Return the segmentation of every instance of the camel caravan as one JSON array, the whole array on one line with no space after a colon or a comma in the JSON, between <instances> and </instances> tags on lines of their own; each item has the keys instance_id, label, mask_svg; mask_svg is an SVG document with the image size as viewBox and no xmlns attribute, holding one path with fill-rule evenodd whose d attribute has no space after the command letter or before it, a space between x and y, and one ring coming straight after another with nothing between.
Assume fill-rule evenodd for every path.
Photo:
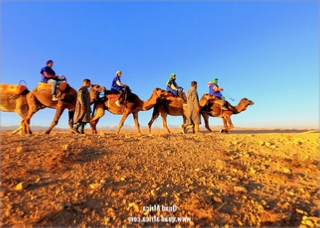
<instances>
[{"instance_id":1,"label":"camel caravan","mask_svg":"<svg viewBox=\"0 0 320 228\"><path fill-rule=\"evenodd\" d=\"M147 111L153 108L152 116L148 124L148 130L150 134L153 122L161 115L163 126L170 134L166 119L167 115L176 116L182 116L181 133L186 134L189 129L192 129L194 134L200 133L199 128L201 116L203 117L206 129L210 132L214 134L209 125L209 117L218 117L222 118L224 127L220 132L228 133L234 126L231 120L231 115L238 114L247 109L247 107L255 103L246 98L242 98L237 106L231 105L220 92L224 89L218 86L218 79L214 79L208 83L209 93L203 94L200 100L197 91L197 82L193 81L187 95L183 92L183 88L177 85L176 80L176 75L172 73L167 83L166 91L160 88L155 88L148 100L144 101L139 98L126 84L121 83L122 72L118 70L112 81L111 89L107 90L104 86L96 84L92 84L88 78L83 81L84 85L79 88L78 91L71 87L64 76L57 76L52 69L53 61L49 60L41 70L41 80L33 90L29 90L26 85L22 85L20 80L19 84L0 84L0 110L4 112L16 112L21 118L19 128L11 133L32 134L30 126L32 116L41 109L47 108L51 108L56 110L51 124L45 132L48 135L57 124L65 109L68 109L68 122L71 132L75 134L84 134L83 130L86 123L90 124L92 134L97 134L97 125L100 118L104 116L106 110L115 115L123 115L118 125L117 134L118 134L128 116L132 114L137 132L141 134L138 118L139 111Z\"/></svg>"}]
</instances>

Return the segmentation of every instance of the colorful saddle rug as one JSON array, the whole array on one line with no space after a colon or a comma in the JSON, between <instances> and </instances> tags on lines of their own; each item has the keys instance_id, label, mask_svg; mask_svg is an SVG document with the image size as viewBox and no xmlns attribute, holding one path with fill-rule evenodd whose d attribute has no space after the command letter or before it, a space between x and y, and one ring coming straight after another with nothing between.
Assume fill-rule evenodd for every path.
<instances>
[{"instance_id":1,"label":"colorful saddle rug","mask_svg":"<svg viewBox=\"0 0 320 228\"><path fill-rule=\"evenodd\" d=\"M0 84L0 92L3 93L12 94L16 94L20 95L21 94L26 90L27 90L27 87L23 85L17 84Z\"/></svg>"},{"instance_id":2,"label":"colorful saddle rug","mask_svg":"<svg viewBox=\"0 0 320 228\"><path fill-rule=\"evenodd\" d=\"M39 82L37 88L35 89L40 90L51 90L52 88L52 84L48 83ZM58 90L63 91L66 89L68 83L65 81L59 81L57 87Z\"/></svg>"}]
</instances>

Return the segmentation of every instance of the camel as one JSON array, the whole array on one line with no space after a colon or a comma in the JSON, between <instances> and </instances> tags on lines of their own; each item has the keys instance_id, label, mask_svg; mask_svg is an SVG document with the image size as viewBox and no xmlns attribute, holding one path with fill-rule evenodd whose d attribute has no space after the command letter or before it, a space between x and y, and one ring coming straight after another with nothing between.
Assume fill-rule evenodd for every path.
<instances>
[{"instance_id":1,"label":"camel","mask_svg":"<svg viewBox=\"0 0 320 228\"><path fill-rule=\"evenodd\" d=\"M226 105L229 110L221 110L221 100L217 99L215 99L212 103L212 100L200 110L201 114L204 119L206 128L210 133L214 134L214 133L209 126L209 117L221 117L223 120L224 128L219 132L224 133L222 132L227 133L230 129L234 128L234 126L231 120L231 115L239 114L240 113L246 110L249 105L251 105L250 106L254 104L254 102L246 98L242 98L237 106L233 106L227 101L225 101Z\"/></svg>"},{"instance_id":2,"label":"camel","mask_svg":"<svg viewBox=\"0 0 320 228\"><path fill-rule=\"evenodd\" d=\"M75 107L77 96L77 91L68 84L68 83L64 81L58 83L57 91L61 91L61 95L58 101L52 101L52 96L51 91L52 85L47 83L42 83L40 82L38 86L27 94L27 103L29 108L27 114L24 119L23 123L24 129L25 134L31 134L30 127L30 119L35 113L41 109L45 108L49 108L56 109L56 113L52 122L48 129L45 132L45 134L49 134L53 128L57 125L60 118L64 110L68 108L68 114L69 124L70 130L73 126L73 120Z\"/></svg>"},{"instance_id":3,"label":"camel","mask_svg":"<svg viewBox=\"0 0 320 228\"><path fill-rule=\"evenodd\" d=\"M21 94L14 94L5 92L5 91L0 93L0 110L4 112L14 112L18 114L21 118L20 125L19 123L19 128L11 132L14 134L18 132L23 133L22 131L23 123L22 125L23 120L27 114L28 108L26 97L27 95L30 91L26 88Z\"/></svg>"},{"instance_id":4,"label":"camel","mask_svg":"<svg viewBox=\"0 0 320 228\"><path fill-rule=\"evenodd\" d=\"M100 118L104 115L106 110L113 114L118 115L123 115L118 125L117 134L119 135L121 127L122 127L127 117L131 114L133 115L135 125L138 132L141 136L140 126L138 120L138 111L145 111L149 110L160 101L161 97L162 98L168 94L168 92L159 88L154 89L150 98L146 101L142 101L136 94L132 93L127 104L125 105L117 106L115 103L119 96L118 94L111 94L111 91L105 90L106 97L105 101L99 102L97 96L99 95L99 91L96 89L102 87L98 85L94 85L90 90L90 102L94 102L94 111L96 108L96 115L93 110L92 117L90 123L91 129L93 134L97 134L96 126Z\"/></svg>"},{"instance_id":5,"label":"camel","mask_svg":"<svg viewBox=\"0 0 320 228\"><path fill-rule=\"evenodd\" d=\"M183 124L186 123L187 117L186 118L187 112L187 106L183 106L183 101L179 98L175 98L171 95L172 96L167 96L163 101L159 103L154 106L152 115L151 119L148 124L148 129L150 134L151 132L151 128L153 123L158 117L160 115L162 119L163 127L168 131L166 132L171 133L167 125L167 120L166 122L167 115L176 116L182 116L183 118ZM214 99L214 96L205 93L199 101L201 107L205 106L211 99Z\"/></svg>"}]
</instances>

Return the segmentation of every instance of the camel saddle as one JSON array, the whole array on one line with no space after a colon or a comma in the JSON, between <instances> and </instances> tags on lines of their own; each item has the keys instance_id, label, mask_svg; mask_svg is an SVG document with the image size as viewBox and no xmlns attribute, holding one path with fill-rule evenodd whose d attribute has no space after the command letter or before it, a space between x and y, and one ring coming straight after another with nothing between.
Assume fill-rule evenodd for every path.
<instances>
[{"instance_id":1,"label":"camel saddle","mask_svg":"<svg viewBox=\"0 0 320 228\"><path fill-rule=\"evenodd\" d=\"M39 82L37 87L35 88L38 90L51 90L52 88L52 84L41 82ZM61 91L61 92L65 90L67 86L67 82L65 81L59 81L57 87L57 89Z\"/></svg>"},{"instance_id":2,"label":"camel saddle","mask_svg":"<svg viewBox=\"0 0 320 228\"><path fill-rule=\"evenodd\" d=\"M115 98L118 99L120 95L121 94L110 94L106 95L107 99L111 99Z\"/></svg>"},{"instance_id":3,"label":"camel saddle","mask_svg":"<svg viewBox=\"0 0 320 228\"><path fill-rule=\"evenodd\" d=\"M26 89L27 91L27 87L23 85L17 84L0 84L0 92L3 93L12 94L21 95Z\"/></svg>"},{"instance_id":4,"label":"camel saddle","mask_svg":"<svg viewBox=\"0 0 320 228\"><path fill-rule=\"evenodd\" d=\"M171 100L176 99L180 99L181 101L181 98L179 97L173 97L173 94L169 92L167 96L165 97L168 98ZM181 93L185 100L187 100L186 96L184 92L181 92Z\"/></svg>"}]
</instances>

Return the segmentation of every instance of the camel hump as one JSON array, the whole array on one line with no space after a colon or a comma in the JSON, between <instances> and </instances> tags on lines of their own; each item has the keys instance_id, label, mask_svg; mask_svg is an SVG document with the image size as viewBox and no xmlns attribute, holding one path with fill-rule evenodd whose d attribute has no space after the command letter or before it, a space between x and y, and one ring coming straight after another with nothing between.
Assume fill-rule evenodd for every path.
<instances>
[{"instance_id":1,"label":"camel hump","mask_svg":"<svg viewBox=\"0 0 320 228\"><path fill-rule=\"evenodd\" d=\"M12 94L16 94L20 95L21 94L26 90L27 90L27 87L25 85L15 84L0 84L0 92L3 93Z\"/></svg>"},{"instance_id":2,"label":"camel hump","mask_svg":"<svg viewBox=\"0 0 320 228\"><path fill-rule=\"evenodd\" d=\"M173 97L173 94L169 92L166 96L167 99L169 100L173 100L177 99L181 100L181 98L179 97ZM185 100L187 100L186 94L183 92L181 92L181 93Z\"/></svg>"},{"instance_id":3,"label":"camel hump","mask_svg":"<svg viewBox=\"0 0 320 228\"><path fill-rule=\"evenodd\" d=\"M49 83L39 82L37 88L35 89L40 90L51 90L52 88L52 84ZM61 90L59 91L64 91L66 88L68 83L65 81L59 81L57 87L57 89Z\"/></svg>"},{"instance_id":4,"label":"camel hump","mask_svg":"<svg viewBox=\"0 0 320 228\"><path fill-rule=\"evenodd\" d=\"M107 97L108 99L119 98L120 94L108 94Z\"/></svg>"}]
</instances>

